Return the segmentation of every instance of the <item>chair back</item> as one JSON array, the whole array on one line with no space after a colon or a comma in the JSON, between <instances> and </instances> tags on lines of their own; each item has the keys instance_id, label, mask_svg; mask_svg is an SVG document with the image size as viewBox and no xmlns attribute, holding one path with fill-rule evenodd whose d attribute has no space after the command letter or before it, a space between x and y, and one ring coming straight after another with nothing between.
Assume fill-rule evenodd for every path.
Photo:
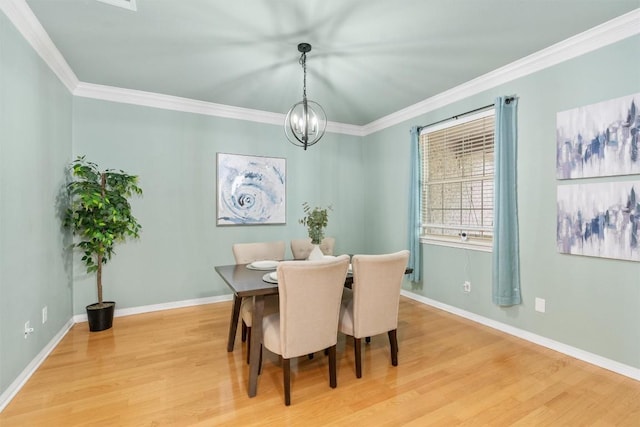
<instances>
[{"instance_id":1,"label":"chair back","mask_svg":"<svg viewBox=\"0 0 640 427\"><path fill-rule=\"evenodd\" d=\"M305 239L292 239L290 245L292 254L294 259L299 260L306 260L313 249L313 246L311 242L311 238L307 238ZM321 251L325 255L333 255L334 251L335 243L335 237L325 237L321 242L319 246Z\"/></svg>"},{"instance_id":2,"label":"chair back","mask_svg":"<svg viewBox=\"0 0 640 427\"><path fill-rule=\"evenodd\" d=\"M277 269L280 304L280 344L282 358L291 358L309 354L336 345L337 341L338 323L341 298L349 263L349 255L342 255L334 259L315 261L286 261L279 264Z\"/></svg>"},{"instance_id":3,"label":"chair back","mask_svg":"<svg viewBox=\"0 0 640 427\"><path fill-rule=\"evenodd\" d=\"M394 253L381 255L354 255L351 260L353 275L353 330L355 338L359 338L377 335L397 328L399 300L401 287L409 257L409 251L405 250Z\"/></svg>"},{"instance_id":4,"label":"chair back","mask_svg":"<svg viewBox=\"0 0 640 427\"><path fill-rule=\"evenodd\" d=\"M236 264L247 264L256 261L270 260L279 261L284 260L286 247L284 241L275 241L271 242L241 243L233 244L232 249Z\"/></svg>"}]
</instances>

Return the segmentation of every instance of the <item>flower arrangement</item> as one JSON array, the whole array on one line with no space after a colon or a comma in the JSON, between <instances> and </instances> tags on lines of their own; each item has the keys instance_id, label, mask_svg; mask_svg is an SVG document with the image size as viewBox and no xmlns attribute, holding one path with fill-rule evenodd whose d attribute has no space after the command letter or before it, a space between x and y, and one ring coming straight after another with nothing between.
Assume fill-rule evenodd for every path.
<instances>
[{"instance_id":1,"label":"flower arrangement","mask_svg":"<svg viewBox=\"0 0 640 427\"><path fill-rule=\"evenodd\" d=\"M304 201L303 206L303 210L305 214L305 217L299 220L299 223L307 227L308 235L311 239L313 244L320 244L324 237L324 229L328 223L328 211L333 209L330 205L326 208L316 207L312 209L308 203Z\"/></svg>"}]
</instances>

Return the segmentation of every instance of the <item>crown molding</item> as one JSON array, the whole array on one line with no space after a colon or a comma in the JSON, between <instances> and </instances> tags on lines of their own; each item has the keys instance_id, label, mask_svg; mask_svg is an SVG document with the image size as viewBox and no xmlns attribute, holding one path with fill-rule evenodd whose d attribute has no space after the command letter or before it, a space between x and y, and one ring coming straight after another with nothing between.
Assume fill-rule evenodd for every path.
<instances>
[{"instance_id":1,"label":"crown molding","mask_svg":"<svg viewBox=\"0 0 640 427\"><path fill-rule=\"evenodd\" d=\"M326 129L327 132L359 136L361 137L365 135L363 126L343 123L335 122L328 121Z\"/></svg>"},{"instance_id":2,"label":"crown molding","mask_svg":"<svg viewBox=\"0 0 640 427\"><path fill-rule=\"evenodd\" d=\"M72 93L75 96L157 108L213 116L251 121L270 124L283 124L285 118L283 114L219 104L162 94L95 84L80 82Z\"/></svg>"},{"instance_id":3,"label":"crown molding","mask_svg":"<svg viewBox=\"0 0 640 427\"><path fill-rule=\"evenodd\" d=\"M117 102L162 109L235 119L282 126L286 116L283 114L213 103L174 96L142 91L88 83L80 82L72 92L74 96ZM334 122L327 122L327 132L347 134L358 136L362 136L362 126L352 125Z\"/></svg>"},{"instance_id":4,"label":"crown molding","mask_svg":"<svg viewBox=\"0 0 640 427\"><path fill-rule=\"evenodd\" d=\"M505 83L525 76L584 54L640 33L640 8L639 8L535 53L446 91L374 121L364 126L364 136L368 135L408 120Z\"/></svg>"},{"instance_id":5,"label":"crown molding","mask_svg":"<svg viewBox=\"0 0 640 427\"><path fill-rule=\"evenodd\" d=\"M632 11L526 57L441 93L362 126L328 121L327 132L361 136L366 136L414 118L505 83L552 66L640 33L640 8ZM80 82L53 43L46 32L24 0L0 0L0 8L74 96L77 96L206 115L280 125L284 122L284 114L231 106L148 92Z\"/></svg>"},{"instance_id":6,"label":"crown molding","mask_svg":"<svg viewBox=\"0 0 640 427\"><path fill-rule=\"evenodd\" d=\"M25 0L0 0L0 8L26 40L63 83L72 94L79 81L75 74L65 60L27 4Z\"/></svg>"}]
</instances>

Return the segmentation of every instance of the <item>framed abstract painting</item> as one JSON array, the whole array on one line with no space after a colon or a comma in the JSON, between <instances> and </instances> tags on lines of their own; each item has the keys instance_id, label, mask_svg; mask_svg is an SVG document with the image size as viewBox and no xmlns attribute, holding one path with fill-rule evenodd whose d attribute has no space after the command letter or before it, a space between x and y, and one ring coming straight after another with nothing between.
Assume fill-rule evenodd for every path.
<instances>
[{"instance_id":1,"label":"framed abstract painting","mask_svg":"<svg viewBox=\"0 0 640 427\"><path fill-rule=\"evenodd\" d=\"M557 141L557 179L565 179L640 174L640 93L626 96L557 113L556 137Z\"/></svg>"},{"instance_id":2,"label":"framed abstract painting","mask_svg":"<svg viewBox=\"0 0 640 427\"><path fill-rule=\"evenodd\" d=\"M633 261L640 261L640 181L574 184L557 186L557 248L560 253L619 259Z\"/></svg>"},{"instance_id":3,"label":"framed abstract painting","mask_svg":"<svg viewBox=\"0 0 640 427\"><path fill-rule=\"evenodd\" d=\"M217 153L217 225L247 225L270 224L286 224L286 159L282 158L255 156L221 153Z\"/></svg>"}]
</instances>

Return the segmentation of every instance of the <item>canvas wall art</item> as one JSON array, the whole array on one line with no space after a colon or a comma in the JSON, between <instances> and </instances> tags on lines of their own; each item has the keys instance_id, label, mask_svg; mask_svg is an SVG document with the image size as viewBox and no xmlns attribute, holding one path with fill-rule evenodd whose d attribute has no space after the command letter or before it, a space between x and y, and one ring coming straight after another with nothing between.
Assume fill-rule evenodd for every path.
<instances>
[{"instance_id":1,"label":"canvas wall art","mask_svg":"<svg viewBox=\"0 0 640 427\"><path fill-rule=\"evenodd\" d=\"M640 93L635 94L558 113L556 130L557 140L557 179L567 179L635 174L640 174Z\"/></svg>"},{"instance_id":2,"label":"canvas wall art","mask_svg":"<svg viewBox=\"0 0 640 427\"><path fill-rule=\"evenodd\" d=\"M636 261L640 261L640 181L626 181L588 184L559 185L557 191L557 248L560 253L573 254Z\"/></svg>"},{"instance_id":3,"label":"canvas wall art","mask_svg":"<svg viewBox=\"0 0 640 427\"><path fill-rule=\"evenodd\" d=\"M286 159L280 158L239 155L235 154L217 153L217 225L285 224L286 220Z\"/></svg>"}]
</instances>

